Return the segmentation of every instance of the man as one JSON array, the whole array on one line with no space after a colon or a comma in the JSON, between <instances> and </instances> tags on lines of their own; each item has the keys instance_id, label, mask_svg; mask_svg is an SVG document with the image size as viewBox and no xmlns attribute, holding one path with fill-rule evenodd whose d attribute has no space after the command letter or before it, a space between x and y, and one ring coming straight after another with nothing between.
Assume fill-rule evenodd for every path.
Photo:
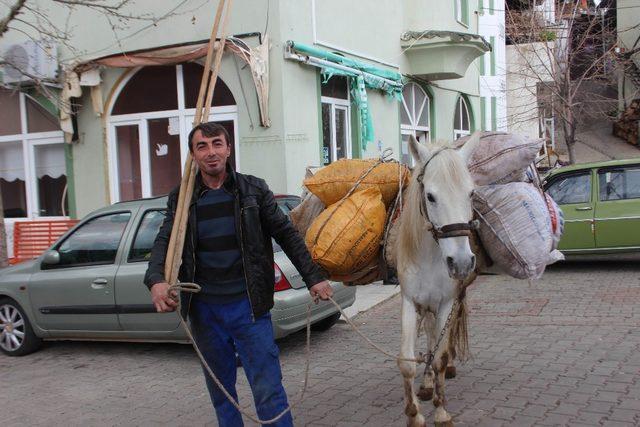
<instances>
[{"instance_id":1,"label":"man","mask_svg":"<svg viewBox=\"0 0 640 427\"><path fill-rule=\"evenodd\" d=\"M213 122L197 125L189 135L189 148L199 169L190 203L187 232L179 275L180 281L197 283L203 288L199 294L181 294L181 316L189 316L196 341L210 367L236 401L236 352L239 357L252 390L259 419L271 419L288 407L287 397L283 387L277 347L274 340L269 309L273 307L274 269L272 237L276 240L301 274L314 299L328 299L332 294L332 288L311 258L302 239L278 206L265 181L255 177L234 172L227 162L231 152L230 138L225 128ZM180 188L169 193L167 215L154 244L144 282L150 288L153 302L158 312L173 311L177 305L174 295L168 295L169 286L164 276L165 260ZM241 415L205 372L207 387L221 427L243 426ZM292 418L290 412L272 426L292 426Z\"/></svg>"}]
</instances>

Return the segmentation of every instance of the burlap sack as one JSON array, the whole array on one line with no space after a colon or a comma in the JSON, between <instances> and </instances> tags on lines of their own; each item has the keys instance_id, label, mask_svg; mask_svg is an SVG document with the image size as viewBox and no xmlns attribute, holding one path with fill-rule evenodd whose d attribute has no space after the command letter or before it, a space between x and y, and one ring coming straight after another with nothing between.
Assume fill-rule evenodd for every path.
<instances>
[{"instance_id":1,"label":"burlap sack","mask_svg":"<svg viewBox=\"0 0 640 427\"><path fill-rule=\"evenodd\" d=\"M354 285L359 286L369 284L383 279L383 275L380 263L379 257L376 257L373 262L362 269L353 273L346 275L332 275L331 280L341 282L348 286Z\"/></svg>"},{"instance_id":2,"label":"burlap sack","mask_svg":"<svg viewBox=\"0 0 640 427\"><path fill-rule=\"evenodd\" d=\"M389 230L385 244L385 250L384 257L387 265L397 270L397 242L399 234L400 224L399 218L395 219L397 220L391 222L389 226Z\"/></svg>"},{"instance_id":3,"label":"burlap sack","mask_svg":"<svg viewBox=\"0 0 640 427\"><path fill-rule=\"evenodd\" d=\"M290 212L290 218L295 228L297 229L301 236L305 236L308 229L316 218L320 215L325 208L325 206L319 198L312 193L308 192L303 197L302 202Z\"/></svg>"},{"instance_id":4,"label":"burlap sack","mask_svg":"<svg viewBox=\"0 0 640 427\"><path fill-rule=\"evenodd\" d=\"M318 196L326 206L330 206L344 197L367 170L376 163L376 159L363 160L359 159L341 159L319 170L311 177L304 180L304 186L311 192ZM398 191L399 171L403 172L403 186L408 184L410 176L409 170L405 166L392 162L378 164L366 177L359 186L358 190L369 188L377 188L380 192L385 205L389 206L393 201Z\"/></svg>"},{"instance_id":5,"label":"burlap sack","mask_svg":"<svg viewBox=\"0 0 640 427\"><path fill-rule=\"evenodd\" d=\"M356 192L343 201L330 206L319 215L307 231L305 241L313 260L328 272L331 278L350 275L363 269L375 261L380 249L380 243L384 228L386 213L380 192L376 187L371 187L364 190Z\"/></svg>"},{"instance_id":6,"label":"burlap sack","mask_svg":"<svg viewBox=\"0 0 640 427\"><path fill-rule=\"evenodd\" d=\"M543 144L543 139L532 139L523 135L495 131L493 132L481 132L480 143L468 159L467 165L476 185L480 186L513 182L525 181L526 177L525 169L534 161ZM461 147L471 136L459 139L455 144Z\"/></svg>"},{"instance_id":7,"label":"burlap sack","mask_svg":"<svg viewBox=\"0 0 640 427\"><path fill-rule=\"evenodd\" d=\"M500 270L515 278L524 279L536 279L541 277L547 265L562 259L562 254L554 248L554 233L547 203L539 189L533 185L524 183L509 183L511 184L478 187L474 192L473 205L480 222L479 235L483 246L490 258Z\"/></svg>"}]
</instances>

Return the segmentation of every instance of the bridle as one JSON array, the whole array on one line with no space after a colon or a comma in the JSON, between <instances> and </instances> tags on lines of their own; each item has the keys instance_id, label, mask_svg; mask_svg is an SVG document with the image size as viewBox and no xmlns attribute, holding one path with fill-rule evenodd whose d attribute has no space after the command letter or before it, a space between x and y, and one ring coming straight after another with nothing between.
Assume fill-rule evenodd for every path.
<instances>
[{"instance_id":1,"label":"bridle","mask_svg":"<svg viewBox=\"0 0 640 427\"><path fill-rule=\"evenodd\" d=\"M428 165L434 157L443 151L452 148L448 147L443 147L436 150L423 165L417 178L417 180L420 185L420 211L426 222L429 230L431 232L436 243L441 239L465 236L470 237L473 231L478 228L479 224L477 220L473 220L466 223L452 223L441 226L437 226L429 219L425 195L424 185L423 181L425 172Z\"/></svg>"}]
</instances>

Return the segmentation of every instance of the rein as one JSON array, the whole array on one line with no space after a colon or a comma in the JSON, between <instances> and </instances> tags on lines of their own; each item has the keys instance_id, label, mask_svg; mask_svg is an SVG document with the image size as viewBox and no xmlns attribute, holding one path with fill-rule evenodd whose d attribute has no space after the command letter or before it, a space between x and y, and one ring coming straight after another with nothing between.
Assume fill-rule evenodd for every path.
<instances>
[{"instance_id":1,"label":"rein","mask_svg":"<svg viewBox=\"0 0 640 427\"><path fill-rule=\"evenodd\" d=\"M443 151L453 149L449 147L443 147L435 151L424 164L417 178L417 180L420 185L420 211L427 224L428 228L437 244L440 239L467 236L465 237L470 237L473 231L478 228L479 224L477 220L473 220L466 223L453 223L440 226L436 226L430 219L428 215L427 203L425 197L424 183L423 181L427 166L433 158Z\"/></svg>"}]
</instances>

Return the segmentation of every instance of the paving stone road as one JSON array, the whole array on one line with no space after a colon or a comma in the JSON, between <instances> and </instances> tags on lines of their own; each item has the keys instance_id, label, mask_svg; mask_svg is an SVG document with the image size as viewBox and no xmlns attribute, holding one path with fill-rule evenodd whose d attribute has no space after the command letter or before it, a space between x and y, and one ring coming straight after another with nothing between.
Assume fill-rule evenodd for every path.
<instances>
[{"instance_id":1,"label":"paving stone road","mask_svg":"<svg viewBox=\"0 0 640 427\"><path fill-rule=\"evenodd\" d=\"M470 339L473 359L458 368L458 377L447 382L448 407L457 425L490 426L575 425L640 426L640 264L636 262L595 262L565 263L548 269L543 279L531 284L498 276L482 276L470 290ZM189 346L170 344L56 342L47 344L41 351L23 358L0 357L0 402L2 426L51 425L216 425L197 360ZM396 365L366 345L344 322L329 331L313 335L310 385L304 400L294 411L295 426L405 426L401 378ZM399 296L395 297L355 318L365 334L385 348L395 352L399 343ZM280 340L285 384L291 399L296 400L304 377L304 333ZM239 387L241 403L251 404L249 389L241 372ZM425 402L420 409L432 423L434 413L430 402Z\"/></svg>"}]
</instances>

